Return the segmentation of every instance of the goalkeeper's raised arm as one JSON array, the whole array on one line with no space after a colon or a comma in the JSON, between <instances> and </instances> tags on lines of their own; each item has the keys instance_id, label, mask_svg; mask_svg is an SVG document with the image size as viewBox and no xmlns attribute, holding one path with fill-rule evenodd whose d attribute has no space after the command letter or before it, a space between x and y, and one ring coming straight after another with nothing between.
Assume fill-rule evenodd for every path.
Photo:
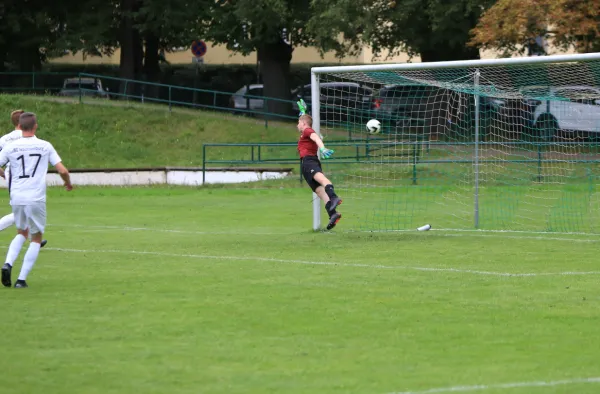
<instances>
[{"instance_id":1,"label":"goalkeeper's raised arm","mask_svg":"<svg viewBox=\"0 0 600 394\"><path fill-rule=\"evenodd\" d=\"M336 211L337 206L341 204L342 200L335 194L334 188L331 182L323 173L318 154L319 152L323 158L328 159L333 155L334 151L326 148L322 140L319 136L312 128L312 116L305 114L301 114L298 121L297 128L301 134L298 143L298 151L302 162L301 169L304 178L309 186L325 204L330 219L326 229L331 230L341 218L341 214Z\"/></svg>"}]
</instances>

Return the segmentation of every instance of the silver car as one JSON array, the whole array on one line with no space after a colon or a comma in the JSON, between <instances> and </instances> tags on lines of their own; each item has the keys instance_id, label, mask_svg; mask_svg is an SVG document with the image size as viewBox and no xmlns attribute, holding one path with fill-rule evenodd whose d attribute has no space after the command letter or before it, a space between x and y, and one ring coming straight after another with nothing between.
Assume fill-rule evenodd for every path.
<instances>
[{"instance_id":1,"label":"silver car","mask_svg":"<svg viewBox=\"0 0 600 394\"><path fill-rule=\"evenodd\" d=\"M64 80L63 87L58 94L61 96L79 96L80 94L84 96L89 96L108 99L109 97L108 89L103 88L101 80L96 78L69 78Z\"/></svg>"},{"instance_id":2,"label":"silver car","mask_svg":"<svg viewBox=\"0 0 600 394\"><path fill-rule=\"evenodd\" d=\"M251 84L242 87L231 96L229 100L229 104L230 108L238 110L263 110L265 102L263 98L263 84Z\"/></svg>"}]
</instances>

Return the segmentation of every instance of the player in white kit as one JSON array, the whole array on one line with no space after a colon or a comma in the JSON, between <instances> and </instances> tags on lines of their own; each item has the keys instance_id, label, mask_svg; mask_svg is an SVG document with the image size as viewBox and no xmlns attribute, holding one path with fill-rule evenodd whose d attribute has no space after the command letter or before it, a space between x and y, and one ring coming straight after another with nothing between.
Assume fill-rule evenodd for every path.
<instances>
[{"instance_id":1,"label":"player in white kit","mask_svg":"<svg viewBox=\"0 0 600 394\"><path fill-rule=\"evenodd\" d=\"M10 287L12 283L11 275L12 267L27 237L31 232L31 242L25 255L22 267L14 288L23 288L28 287L26 280L27 276L33 267L38 256L46 223L46 176L49 164L54 166L63 180L67 191L73 190L69 173L51 143L37 138L35 134L38 125L35 114L27 112L20 115L19 123L22 131L22 138L16 140L7 145L0 153L0 167L10 164L10 170L8 182L9 186L10 200L17 229L17 235L10 244L5 263L2 267L0 280L4 286ZM5 177L5 171L0 168L0 176Z\"/></svg>"},{"instance_id":2,"label":"player in white kit","mask_svg":"<svg viewBox=\"0 0 600 394\"><path fill-rule=\"evenodd\" d=\"M20 129L19 122L20 115L26 111L20 110L16 110L11 112L11 122L13 123L14 129L13 131L0 137L0 152L7 145L13 141L22 138L22 130ZM15 214L11 213L0 218L0 231L2 231L13 225L15 223L14 219L14 215ZM47 242L46 240L42 240L41 247L45 246ZM9 165L7 165L6 170L7 174L9 171Z\"/></svg>"}]
</instances>

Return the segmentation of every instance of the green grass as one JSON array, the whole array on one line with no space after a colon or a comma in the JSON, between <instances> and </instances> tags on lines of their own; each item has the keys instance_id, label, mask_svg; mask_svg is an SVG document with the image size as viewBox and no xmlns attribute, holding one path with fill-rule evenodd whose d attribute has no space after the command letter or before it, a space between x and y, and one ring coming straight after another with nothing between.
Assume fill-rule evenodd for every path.
<instances>
[{"instance_id":1,"label":"green grass","mask_svg":"<svg viewBox=\"0 0 600 394\"><path fill-rule=\"evenodd\" d=\"M600 376L598 357L600 353L597 251L600 239L592 236L442 232L371 233L345 231L359 220L349 205L341 210L349 213L333 233L310 232L309 194L303 189L151 188L80 188L70 193L55 188L49 191L47 236L49 240L28 280L29 290L2 289L2 393L46 393L361 393L420 392L443 387L565 380ZM480 390L485 393L598 393L599 384L589 384ZM9 231L0 233L1 243L7 246L14 234ZM532 275L506 277L503 273ZM20 258L12 275L18 275Z\"/></svg>"},{"instance_id":2,"label":"green grass","mask_svg":"<svg viewBox=\"0 0 600 394\"><path fill-rule=\"evenodd\" d=\"M327 393L416 393L469 392L474 384L485 394L590 394L600 392L599 382L577 383L579 379L600 378L598 326L598 236L555 232L598 232L600 200L594 166L553 166L546 184L535 183L535 166L485 167L481 191L481 227L486 230L508 229L525 232L464 231L473 229L473 188L467 165L420 165L414 187L410 165L384 166L374 163L332 165L326 167L345 201L340 210L345 216L333 233L312 232L311 193L294 178L240 185L215 185L203 187L77 188L71 194L56 188L49 189L47 244L29 278L29 290L2 289L2 393ZM293 141L298 137L293 125L270 124L267 130L261 121L198 111L167 112L154 107L121 107L56 103L20 96L0 96L0 107L6 114L18 106L40 114L40 137L52 141L69 167L198 166L203 142L260 142ZM214 158L247 158L249 152L214 148ZM4 253L13 235L10 230L0 233ZM294 149L261 152L276 157L288 157ZM410 230L427 222L434 230L422 233ZM22 254L13 273L14 280L20 269ZM403 230L396 232L355 231L360 230ZM8 213L8 203L4 197L0 202Z\"/></svg>"},{"instance_id":3,"label":"green grass","mask_svg":"<svg viewBox=\"0 0 600 394\"><path fill-rule=\"evenodd\" d=\"M13 129L8 114L18 108L37 113L39 126L38 137L51 141L69 168L104 168L164 166L182 166L193 167L202 165L202 144L211 142L228 143L241 142L289 142L297 139L298 134L293 123L270 122L266 129L263 121L224 113L186 110L179 110L169 113L164 105L124 106L69 103L58 103L47 98L13 95L0 95L0 114L6 114L4 128L6 133ZM235 158L240 152L213 148L211 152L213 158Z\"/></svg>"}]
</instances>

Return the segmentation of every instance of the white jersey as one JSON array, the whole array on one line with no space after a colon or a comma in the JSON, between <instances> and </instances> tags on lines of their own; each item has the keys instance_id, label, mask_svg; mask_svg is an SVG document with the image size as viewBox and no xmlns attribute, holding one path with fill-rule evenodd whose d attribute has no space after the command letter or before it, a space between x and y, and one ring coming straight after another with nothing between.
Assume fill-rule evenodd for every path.
<instances>
[{"instance_id":1,"label":"white jersey","mask_svg":"<svg viewBox=\"0 0 600 394\"><path fill-rule=\"evenodd\" d=\"M0 150L4 149L6 145L13 141L17 140L21 138L22 138L22 130L13 130L13 131L1 137L0 138Z\"/></svg>"},{"instance_id":2,"label":"white jersey","mask_svg":"<svg viewBox=\"0 0 600 394\"><path fill-rule=\"evenodd\" d=\"M49 162L54 166L59 163L61 159L50 142L35 137L25 137L14 141L7 145L0 153L0 166L4 166L10 162L11 171L8 179L11 205L26 205L46 201L46 177Z\"/></svg>"},{"instance_id":3,"label":"white jersey","mask_svg":"<svg viewBox=\"0 0 600 394\"><path fill-rule=\"evenodd\" d=\"M22 130L13 130L13 131L1 137L0 138L0 151L2 150L10 143L21 138L22 138Z\"/></svg>"}]
</instances>

